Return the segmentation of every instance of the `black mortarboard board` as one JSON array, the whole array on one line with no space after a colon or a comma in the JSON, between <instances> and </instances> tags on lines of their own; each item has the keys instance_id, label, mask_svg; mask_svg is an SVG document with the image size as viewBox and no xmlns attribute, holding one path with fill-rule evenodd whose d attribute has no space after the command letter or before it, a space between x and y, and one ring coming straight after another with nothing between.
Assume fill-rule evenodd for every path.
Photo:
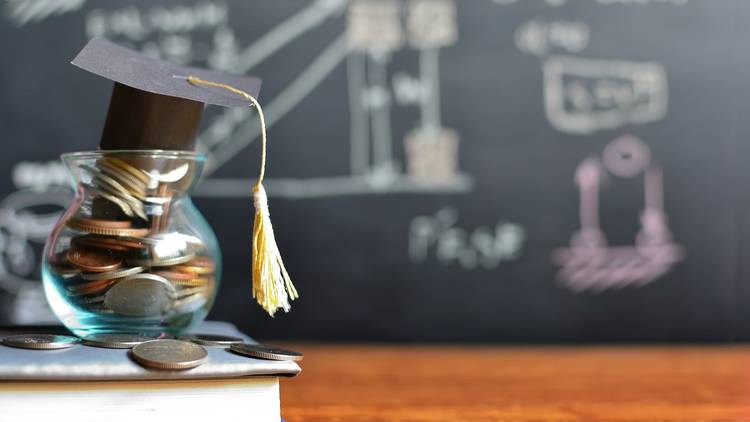
<instances>
[{"instance_id":1,"label":"black mortarboard board","mask_svg":"<svg viewBox=\"0 0 750 422\"><path fill-rule=\"evenodd\" d=\"M115 83L107 117L100 144L101 149L161 149L194 150L196 135L205 103L231 107L249 107L248 101L234 94L223 90L198 87L187 82L186 77L190 75L206 80L228 84L257 97L261 82L259 78L231 75L197 68L181 66L149 57L101 38L94 38L82 49L72 62L75 66L111 80Z\"/></svg>"}]
</instances>

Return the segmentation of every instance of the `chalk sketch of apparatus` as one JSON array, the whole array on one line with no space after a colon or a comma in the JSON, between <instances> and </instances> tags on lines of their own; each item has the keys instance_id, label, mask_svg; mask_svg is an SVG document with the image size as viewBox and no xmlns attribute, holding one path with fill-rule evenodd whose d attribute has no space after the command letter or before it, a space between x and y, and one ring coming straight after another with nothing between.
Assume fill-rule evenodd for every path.
<instances>
[{"instance_id":1,"label":"chalk sketch of apparatus","mask_svg":"<svg viewBox=\"0 0 750 422\"><path fill-rule=\"evenodd\" d=\"M656 61L640 62L627 60L578 57L589 45L592 35L588 24L580 21L547 21L535 18L521 24L516 30L514 35L516 46L520 51L539 57L542 61L545 114L551 125L559 131L578 135L619 128L627 124L641 124L661 120L666 114L668 106L668 81L666 68Z\"/></svg>"},{"instance_id":2,"label":"chalk sketch of apparatus","mask_svg":"<svg viewBox=\"0 0 750 422\"><path fill-rule=\"evenodd\" d=\"M639 286L652 282L668 272L684 255L683 248L674 242L663 206L663 188L661 167L651 161L649 148L639 139L630 135L623 135L606 146L601 158L591 157L582 161L576 170L575 179L580 194L580 228L572 237L570 247L554 250L552 259L562 267L558 273L559 280L574 291L599 291L612 288L619 288L630 285ZM599 194L603 184L607 179L608 173L623 178L631 178L642 175L644 182L644 207L639 216L640 228L636 236L634 245L610 246L599 224Z\"/></svg>"},{"instance_id":3,"label":"chalk sketch of apparatus","mask_svg":"<svg viewBox=\"0 0 750 422\"><path fill-rule=\"evenodd\" d=\"M344 175L309 178L267 179L268 190L272 195L296 198L377 193L421 193L466 192L472 188L472 179L458 171L458 136L455 131L442 127L440 114L439 49L454 44L458 36L455 0L318 0L270 31L241 53L242 59L232 71L246 72L295 39L339 13L346 13L347 31L333 42L293 81L264 107L267 121L271 126L289 112L341 63L346 62L350 112L350 173ZM257 138L257 123L229 110L200 136L200 144L208 156L206 172L210 175ZM416 105L420 108L421 121L418 127L406 134L404 143L406 162L404 173L394 158L394 142L390 119L394 98L400 105ZM248 179L217 178L207 177L198 188L198 195L229 197L247 195ZM419 77L412 77L404 73L395 74L389 82L389 62L393 53L408 46L419 51Z\"/></svg>"}]
</instances>

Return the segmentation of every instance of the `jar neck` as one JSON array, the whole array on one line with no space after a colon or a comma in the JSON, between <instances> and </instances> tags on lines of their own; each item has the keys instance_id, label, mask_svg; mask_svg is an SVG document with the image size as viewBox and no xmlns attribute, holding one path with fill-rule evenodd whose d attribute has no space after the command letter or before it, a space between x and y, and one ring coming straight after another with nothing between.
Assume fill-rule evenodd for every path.
<instances>
[{"instance_id":1,"label":"jar neck","mask_svg":"<svg viewBox=\"0 0 750 422\"><path fill-rule=\"evenodd\" d=\"M120 151L100 151L65 154L62 157L71 175L74 189L94 189L115 195L119 193L123 195L130 194L139 199L154 197L165 197L176 198L190 194L199 180L205 157L191 152L148 150Z\"/></svg>"}]
</instances>

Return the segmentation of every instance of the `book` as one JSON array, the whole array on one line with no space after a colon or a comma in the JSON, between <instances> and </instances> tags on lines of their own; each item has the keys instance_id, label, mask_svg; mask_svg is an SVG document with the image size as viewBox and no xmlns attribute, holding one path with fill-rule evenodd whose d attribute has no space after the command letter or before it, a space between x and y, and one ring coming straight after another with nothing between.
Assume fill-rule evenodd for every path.
<instances>
[{"instance_id":1,"label":"book","mask_svg":"<svg viewBox=\"0 0 750 422\"><path fill-rule=\"evenodd\" d=\"M148 369L137 364L129 357L127 349L110 349L78 345L71 348L59 350L32 350L0 346L0 421L100 422L202 421L228 417L255 422L280 421L279 377L296 376L302 370L295 362L255 359L235 354L222 347L207 346L208 358L203 364L193 369L181 371L167 371ZM206 322L194 332L226 335L240 337L250 344L255 342L228 323ZM18 330L0 332L0 336L19 334ZM33 327L27 327L26 332L36 332Z\"/></svg>"}]
</instances>

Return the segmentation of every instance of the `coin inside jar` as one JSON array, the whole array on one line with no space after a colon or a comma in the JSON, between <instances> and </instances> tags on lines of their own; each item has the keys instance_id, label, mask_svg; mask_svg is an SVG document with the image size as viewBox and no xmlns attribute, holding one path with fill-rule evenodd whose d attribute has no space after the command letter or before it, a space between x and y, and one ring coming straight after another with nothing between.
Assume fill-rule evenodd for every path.
<instances>
[{"instance_id":1,"label":"coin inside jar","mask_svg":"<svg viewBox=\"0 0 750 422\"><path fill-rule=\"evenodd\" d=\"M6 337L2 339L2 344L12 347L28 349L45 350L62 349L71 347L80 341L75 337L62 335L44 334L25 334L23 335L17 335Z\"/></svg>"},{"instance_id":2,"label":"coin inside jar","mask_svg":"<svg viewBox=\"0 0 750 422\"><path fill-rule=\"evenodd\" d=\"M88 295L98 293L103 291L107 289L119 281L115 279L104 279L88 282L75 284L68 287L71 296L77 296Z\"/></svg>"},{"instance_id":3,"label":"coin inside jar","mask_svg":"<svg viewBox=\"0 0 750 422\"><path fill-rule=\"evenodd\" d=\"M144 342L134 347L131 352L131 356L139 363L144 366L156 369L173 370L190 369L198 366L206 360L208 353L205 348L197 344L187 341L167 339L162 339Z\"/></svg>"},{"instance_id":4,"label":"coin inside jar","mask_svg":"<svg viewBox=\"0 0 750 422\"><path fill-rule=\"evenodd\" d=\"M168 307L175 293L174 288L164 277L149 273L141 273L124 278L106 292L104 300L104 304L115 313L127 316L148 317L161 315Z\"/></svg>"},{"instance_id":5,"label":"coin inside jar","mask_svg":"<svg viewBox=\"0 0 750 422\"><path fill-rule=\"evenodd\" d=\"M132 222L127 220L106 220L89 218L77 217L72 217L68 222L68 224L87 226L99 227L107 229L126 229L132 227Z\"/></svg>"},{"instance_id":6,"label":"coin inside jar","mask_svg":"<svg viewBox=\"0 0 750 422\"><path fill-rule=\"evenodd\" d=\"M117 238L103 236L88 234L89 235L76 236L71 239L71 247L84 247L103 248L123 252L134 250L144 249L146 245L137 239Z\"/></svg>"},{"instance_id":7,"label":"coin inside jar","mask_svg":"<svg viewBox=\"0 0 750 422\"><path fill-rule=\"evenodd\" d=\"M207 257L199 256L184 264L179 265L174 267L173 270L185 273L189 273L193 274L200 275L212 274L215 270L215 264L213 260Z\"/></svg>"},{"instance_id":8,"label":"coin inside jar","mask_svg":"<svg viewBox=\"0 0 750 422\"><path fill-rule=\"evenodd\" d=\"M109 271L104 272L82 273L81 276L84 280L92 280L115 279L122 278L143 272L145 270L144 267L137 266L135 267L120 269Z\"/></svg>"},{"instance_id":9,"label":"coin inside jar","mask_svg":"<svg viewBox=\"0 0 750 422\"><path fill-rule=\"evenodd\" d=\"M87 248L71 248L67 254L67 258L70 263L83 270L89 272L101 272L114 270L120 267L123 263L122 259L107 252L99 249Z\"/></svg>"}]
</instances>

